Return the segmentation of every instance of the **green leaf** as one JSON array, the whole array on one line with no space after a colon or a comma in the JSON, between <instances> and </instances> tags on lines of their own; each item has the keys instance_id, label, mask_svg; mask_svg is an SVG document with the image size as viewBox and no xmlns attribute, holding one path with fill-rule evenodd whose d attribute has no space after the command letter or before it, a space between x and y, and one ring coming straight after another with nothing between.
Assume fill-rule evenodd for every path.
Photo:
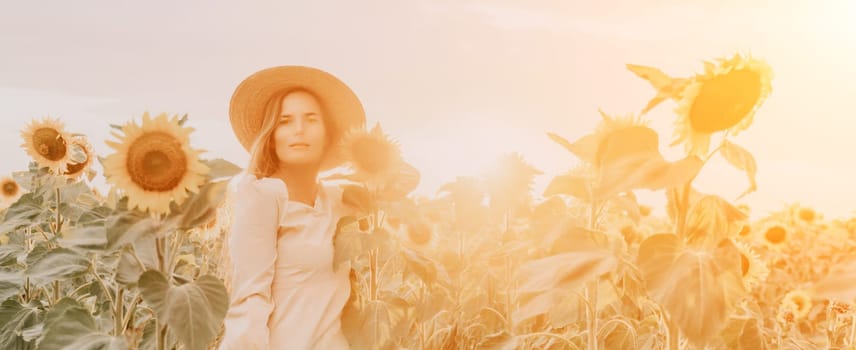
<instances>
[{"instance_id":1,"label":"green leaf","mask_svg":"<svg viewBox=\"0 0 856 350\"><path fill-rule=\"evenodd\" d=\"M711 247L719 243L724 239L736 236L743 225L740 223L748 218L743 212L720 197L713 195L709 195L703 197L693 205L687 217L687 222L685 228L686 241L692 245Z\"/></svg>"},{"instance_id":2,"label":"green leaf","mask_svg":"<svg viewBox=\"0 0 856 350\"><path fill-rule=\"evenodd\" d=\"M90 262L88 258L73 250L66 248L57 248L49 251L27 267L25 274L30 278L31 283L36 286L42 286L54 281L77 277L86 273L90 267Z\"/></svg>"},{"instance_id":3,"label":"green leaf","mask_svg":"<svg viewBox=\"0 0 856 350\"><path fill-rule=\"evenodd\" d=\"M62 246L72 246L85 248L100 249L107 245L106 228L102 225L98 226L85 226L73 227L63 231L61 238L59 240Z\"/></svg>"},{"instance_id":4,"label":"green leaf","mask_svg":"<svg viewBox=\"0 0 856 350\"><path fill-rule=\"evenodd\" d=\"M595 163L595 159L600 145L600 141L599 137L593 134L585 135L573 143L570 142L566 139L554 133L547 133L549 138L562 146L582 160L589 163Z\"/></svg>"},{"instance_id":5,"label":"green leaf","mask_svg":"<svg viewBox=\"0 0 856 350\"><path fill-rule=\"evenodd\" d=\"M364 233L357 231L344 230L336 234L334 238L334 256L333 267L336 271L342 263L347 261L351 261L363 253L368 251L369 247L369 234Z\"/></svg>"},{"instance_id":6,"label":"green leaf","mask_svg":"<svg viewBox=\"0 0 856 350\"><path fill-rule=\"evenodd\" d=\"M641 213L639 205L637 199L635 195L632 191L628 191L621 194L611 197L610 200L618 209L622 211L637 225L641 219Z\"/></svg>"},{"instance_id":7,"label":"green leaf","mask_svg":"<svg viewBox=\"0 0 856 350\"><path fill-rule=\"evenodd\" d=\"M408 271L417 275L426 284L436 283L438 275L438 266L439 264L428 257L417 251L405 247L401 247L401 252L407 263Z\"/></svg>"},{"instance_id":8,"label":"green leaf","mask_svg":"<svg viewBox=\"0 0 856 350\"><path fill-rule=\"evenodd\" d=\"M205 184L196 195L183 206L184 210L179 228L188 229L205 225L209 223L216 217L217 209L222 203L226 193L228 181L220 181Z\"/></svg>"},{"instance_id":9,"label":"green leaf","mask_svg":"<svg viewBox=\"0 0 856 350\"><path fill-rule=\"evenodd\" d=\"M753 155L745 149L725 139L720 150L720 154L732 165L736 168L745 172L749 180L750 184L749 188L736 198L737 200L753 192L757 189L756 177L757 171L757 165Z\"/></svg>"},{"instance_id":10,"label":"green leaf","mask_svg":"<svg viewBox=\"0 0 856 350\"><path fill-rule=\"evenodd\" d=\"M343 232L343 231L345 227L354 223L357 222L357 218L354 216L342 216L337 222L336 233L338 233Z\"/></svg>"},{"instance_id":11,"label":"green leaf","mask_svg":"<svg viewBox=\"0 0 856 350\"><path fill-rule=\"evenodd\" d=\"M654 290L662 290L667 283L674 263L683 246L681 240L675 234L656 234L647 238L640 244L637 260L637 265L640 270L646 287L649 291Z\"/></svg>"},{"instance_id":12,"label":"green leaf","mask_svg":"<svg viewBox=\"0 0 856 350\"><path fill-rule=\"evenodd\" d=\"M119 261L116 270L116 281L127 286L134 286L138 281L140 276L145 270L152 269L156 269L158 264L154 238L142 238L133 244L125 246L119 254ZM142 262L144 266L140 266L132 251L136 251L136 253Z\"/></svg>"},{"instance_id":13,"label":"green leaf","mask_svg":"<svg viewBox=\"0 0 856 350\"><path fill-rule=\"evenodd\" d=\"M658 105L663 101L667 99L672 99L676 100L680 98L682 93L689 84L689 80L685 79L678 79L670 77L657 68L639 65L627 64L626 68L638 76L648 81L657 91L657 95L649 101L645 108L639 113L644 114Z\"/></svg>"},{"instance_id":14,"label":"green leaf","mask_svg":"<svg viewBox=\"0 0 856 350\"><path fill-rule=\"evenodd\" d=\"M4 266L13 265L17 263L20 256L23 256L27 254L26 250L24 246L20 244L8 244L4 245L0 245L0 266Z\"/></svg>"},{"instance_id":15,"label":"green leaf","mask_svg":"<svg viewBox=\"0 0 856 350\"><path fill-rule=\"evenodd\" d=\"M695 345L702 346L719 334L725 327L733 307L745 293L741 277L741 254L730 240L724 240L713 250L693 250L682 246L677 236L670 234L653 235L641 244L639 255L639 267L646 281L646 287L650 296L667 310L671 318L680 328L685 336Z\"/></svg>"},{"instance_id":16,"label":"green leaf","mask_svg":"<svg viewBox=\"0 0 856 350\"><path fill-rule=\"evenodd\" d=\"M76 300L69 298L64 298L47 313L43 332L39 341L39 349L56 350L116 350L127 349L128 345L123 337L113 337L99 332L95 320L88 310Z\"/></svg>"},{"instance_id":17,"label":"green leaf","mask_svg":"<svg viewBox=\"0 0 856 350\"><path fill-rule=\"evenodd\" d=\"M23 275L18 271L0 270L0 300L5 300L15 295L19 294L20 291L24 282Z\"/></svg>"},{"instance_id":18,"label":"green leaf","mask_svg":"<svg viewBox=\"0 0 856 350\"><path fill-rule=\"evenodd\" d=\"M6 211L4 220L0 225L0 234L5 234L19 227L39 224L33 220L45 211L42 207L41 202L41 198L36 198L33 193L25 193L14 203Z\"/></svg>"},{"instance_id":19,"label":"green leaf","mask_svg":"<svg viewBox=\"0 0 856 350\"><path fill-rule=\"evenodd\" d=\"M187 349L194 350L198 349L205 350L217 335L227 312L229 303L227 291L221 280L211 275L205 275L193 282L171 288L166 278L160 271L150 270L141 275L138 284L145 302L155 310L159 321L169 326L178 339Z\"/></svg>"},{"instance_id":20,"label":"green leaf","mask_svg":"<svg viewBox=\"0 0 856 350\"><path fill-rule=\"evenodd\" d=\"M21 335L24 330L34 326L42 322L44 315L40 306L34 303L23 305L14 299L9 299L0 304L0 349L30 349L32 342L26 342Z\"/></svg>"},{"instance_id":21,"label":"green leaf","mask_svg":"<svg viewBox=\"0 0 856 350\"><path fill-rule=\"evenodd\" d=\"M208 175L211 180L214 180L226 177L232 177L240 173L244 169L232 163L222 159L213 159L211 160L202 160L208 166L210 170Z\"/></svg>"},{"instance_id":22,"label":"green leaf","mask_svg":"<svg viewBox=\"0 0 856 350\"><path fill-rule=\"evenodd\" d=\"M153 238L161 236L176 229L181 216L171 217L166 220L159 223L151 217L135 212L126 212L126 213L108 218L106 223L107 231L108 249L113 249L118 248L126 244L131 244L136 242L143 238Z\"/></svg>"},{"instance_id":23,"label":"green leaf","mask_svg":"<svg viewBox=\"0 0 856 350\"><path fill-rule=\"evenodd\" d=\"M343 203L347 204L359 209L365 213L370 212L373 207L371 196L366 188L356 185L345 185L343 188L343 195L342 199Z\"/></svg>"},{"instance_id":24,"label":"green leaf","mask_svg":"<svg viewBox=\"0 0 856 350\"><path fill-rule=\"evenodd\" d=\"M613 270L617 265L618 260L611 252L604 250L594 250L590 251L577 251L554 255L525 263L518 269L518 278L522 278L523 281L518 288L519 293L536 293L556 289L571 290L587 282L595 279Z\"/></svg>"},{"instance_id":25,"label":"green leaf","mask_svg":"<svg viewBox=\"0 0 856 350\"><path fill-rule=\"evenodd\" d=\"M572 175L561 175L555 177L546 188L543 195L547 197L560 194L569 195L587 202L591 200L589 181L582 176Z\"/></svg>"}]
</instances>

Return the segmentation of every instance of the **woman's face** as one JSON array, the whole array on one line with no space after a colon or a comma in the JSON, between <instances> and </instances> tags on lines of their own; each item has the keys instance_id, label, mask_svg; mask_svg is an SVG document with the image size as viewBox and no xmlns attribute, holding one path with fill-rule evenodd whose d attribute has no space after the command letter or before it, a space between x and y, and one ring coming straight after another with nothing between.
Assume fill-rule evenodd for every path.
<instances>
[{"instance_id":1,"label":"woman's face","mask_svg":"<svg viewBox=\"0 0 856 350\"><path fill-rule=\"evenodd\" d=\"M282 100L279 124L276 128L273 135L275 143L276 154L282 164L289 165L312 165L320 163L326 143L326 130L318 101L311 94L301 91L296 91L286 95Z\"/></svg>"}]
</instances>

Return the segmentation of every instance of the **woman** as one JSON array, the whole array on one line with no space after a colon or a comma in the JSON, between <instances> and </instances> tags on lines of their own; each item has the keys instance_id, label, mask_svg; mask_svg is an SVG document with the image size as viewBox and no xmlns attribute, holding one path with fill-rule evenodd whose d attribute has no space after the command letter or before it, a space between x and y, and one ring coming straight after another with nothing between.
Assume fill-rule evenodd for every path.
<instances>
[{"instance_id":1,"label":"woman","mask_svg":"<svg viewBox=\"0 0 856 350\"><path fill-rule=\"evenodd\" d=\"M328 73L313 68L298 66L282 66L262 70L245 79L235 91L230 104L230 118L233 129L241 143L250 152L250 163L247 172L237 185L233 210L233 222L228 244L232 266L230 306L225 322L225 333L219 349L348 349L348 343L342 333L340 317L350 292L348 263L333 271L333 237L338 219L349 211L342 201L342 190L337 186L323 184L316 179L319 172L341 165L337 149L339 140L348 129L365 127L365 115L360 101L346 85Z\"/></svg>"}]
</instances>

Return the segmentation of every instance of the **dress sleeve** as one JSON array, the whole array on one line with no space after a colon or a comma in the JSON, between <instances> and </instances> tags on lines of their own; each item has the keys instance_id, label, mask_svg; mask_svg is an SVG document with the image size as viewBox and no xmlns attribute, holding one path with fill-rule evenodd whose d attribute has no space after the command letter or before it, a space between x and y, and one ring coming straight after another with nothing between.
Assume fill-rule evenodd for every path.
<instances>
[{"instance_id":1,"label":"dress sleeve","mask_svg":"<svg viewBox=\"0 0 856 350\"><path fill-rule=\"evenodd\" d=\"M287 203L287 192L281 184L278 188L268 180L281 181L276 179L258 179L248 174L236 187L232 226L228 241L232 272L232 291L228 313L224 322L225 331L220 350L242 349L255 350L269 350L270 332L268 322L274 306L271 296L277 253L276 243L280 212L284 210L283 206Z\"/></svg>"}]
</instances>

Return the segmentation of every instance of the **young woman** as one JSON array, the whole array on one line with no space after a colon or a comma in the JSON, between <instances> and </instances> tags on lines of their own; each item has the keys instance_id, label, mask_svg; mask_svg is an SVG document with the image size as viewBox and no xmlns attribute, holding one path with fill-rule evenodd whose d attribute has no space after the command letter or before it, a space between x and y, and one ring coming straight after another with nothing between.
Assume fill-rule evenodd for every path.
<instances>
[{"instance_id":1,"label":"young woman","mask_svg":"<svg viewBox=\"0 0 856 350\"><path fill-rule=\"evenodd\" d=\"M245 175L238 184L234 199L232 229L227 242L232 265L230 307L225 322L225 330L220 349L296 349L348 349L348 344L341 330L340 316L350 293L347 263L333 271L333 237L338 219L350 210L342 202L342 190L339 186L322 184L317 173L342 165L337 151L338 141L348 129L365 127L365 115L359 99L344 83L326 72L304 66L281 66L263 70L248 77L237 88L230 103L230 120L236 136L250 154L250 162Z\"/></svg>"}]
</instances>

